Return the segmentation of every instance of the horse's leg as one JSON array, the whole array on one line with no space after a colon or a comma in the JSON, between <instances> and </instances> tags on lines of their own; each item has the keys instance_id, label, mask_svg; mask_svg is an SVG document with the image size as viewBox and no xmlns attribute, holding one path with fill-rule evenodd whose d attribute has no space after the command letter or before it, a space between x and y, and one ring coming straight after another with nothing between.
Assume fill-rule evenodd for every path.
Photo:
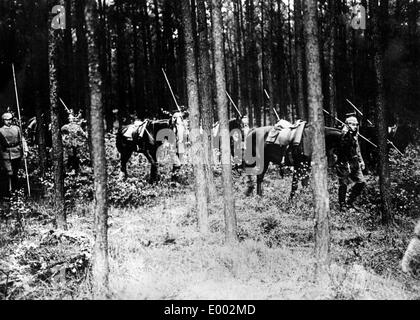
<instances>
[{"instance_id":1,"label":"horse's leg","mask_svg":"<svg viewBox=\"0 0 420 320\"><path fill-rule=\"evenodd\" d=\"M302 187L305 188L309 186L310 170L310 163L305 161L300 167L298 175L301 180L302 184Z\"/></svg>"},{"instance_id":2,"label":"horse's leg","mask_svg":"<svg viewBox=\"0 0 420 320\"><path fill-rule=\"evenodd\" d=\"M247 182L247 189L245 193L246 196L250 196L253 192L254 188L254 185L252 175L247 175L246 180L247 178L246 184Z\"/></svg>"},{"instance_id":3,"label":"horse's leg","mask_svg":"<svg viewBox=\"0 0 420 320\"><path fill-rule=\"evenodd\" d=\"M157 167L156 152L154 158L150 150L146 150L144 153L144 154L150 163L151 165L151 170L150 174L149 183L151 184L157 181Z\"/></svg>"},{"instance_id":4,"label":"horse's leg","mask_svg":"<svg viewBox=\"0 0 420 320\"><path fill-rule=\"evenodd\" d=\"M175 182L178 182L178 173L181 167L181 165L180 154L176 153L173 158L173 164L171 180Z\"/></svg>"},{"instance_id":5,"label":"horse's leg","mask_svg":"<svg viewBox=\"0 0 420 320\"><path fill-rule=\"evenodd\" d=\"M292 186L290 195L289 200L289 201L292 200L295 195L297 188L298 190L299 177L298 170L296 167L293 171L292 180Z\"/></svg>"},{"instance_id":6,"label":"horse's leg","mask_svg":"<svg viewBox=\"0 0 420 320\"><path fill-rule=\"evenodd\" d=\"M123 178L126 179L127 179L128 175L127 170L127 163L131 156L132 152L131 150L129 151L123 151L121 154L121 173L123 174Z\"/></svg>"},{"instance_id":7,"label":"horse's leg","mask_svg":"<svg viewBox=\"0 0 420 320\"><path fill-rule=\"evenodd\" d=\"M262 184L264 176L268 168L269 163L266 161L264 161L264 165L263 170L261 174L257 175L257 195L262 196Z\"/></svg>"}]
</instances>

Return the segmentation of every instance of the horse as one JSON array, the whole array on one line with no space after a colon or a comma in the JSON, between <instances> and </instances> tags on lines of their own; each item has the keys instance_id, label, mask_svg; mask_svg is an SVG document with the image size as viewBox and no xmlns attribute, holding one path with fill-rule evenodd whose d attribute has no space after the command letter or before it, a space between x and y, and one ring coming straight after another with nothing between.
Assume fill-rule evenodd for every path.
<instances>
[{"instance_id":1,"label":"horse","mask_svg":"<svg viewBox=\"0 0 420 320\"><path fill-rule=\"evenodd\" d=\"M39 144L38 127L37 121L36 117L31 117L26 123L26 125L24 131L25 136L26 134L27 140L26 138L28 145L34 146L33 145ZM51 128L45 123L44 122L45 142L47 147L52 147L52 139Z\"/></svg>"},{"instance_id":2,"label":"horse","mask_svg":"<svg viewBox=\"0 0 420 320\"><path fill-rule=\"evenodd\" d=\"M258 169L257 172L248 171L248 188L245 195L250 195L254 188L250 175L257 175L257 194L262 196L262 184L264 176L268 168L270 162L282 166L290 166L294 167L292 179L292 187L290 195L291 200L294 196L297 190L299 180L303 177L302 184L307 185L309 177L311 147L310 142L310 134L306 125L305 125L300 143L296 145L291 142L285 145L280 145L271 143L267 143L267 137L273 126L268 126L256 128L250 131L246 139L246 144L249 149L248 154L245 158L244 165L247 169L251 168ZM325 127L325 134L327 154L332 153L340 149L342 131L338 129L330 127ZM247 160L255 160L255 163L248 163Z\"/></svg>"},{"instance_id":3,"label":"horse","mask_svg":"<svg viewBox=\"0 0 420 320\"><path fill-rule=\"evenodd\" d=\"M395 147L403 154L410 143L413 144L415 140L413 130L410 126L406 125L399 125L395 124L395 125L388 127L388 134L387 139L392 143L388 143L388 150L393 149L395 145ZM371 144L363 140L359 139L360 143L361 151L367 168L373 171L377 171L377 167L379 162L379 149L375 147ZM372 126L368 127L360 127L360 133L368 139L374 144L378 145L378 140L376 131L375 127Z\"/></svg>"},{"instance_id":4,"label":"horse","mask_svg":"<svg viewBox=\"0 0 420 320\"><path fill-rule=\"evenodd\" d=\"M151 169L149 183L153 183L157 181L157 162L159 148L161 147L166 139L172 144L178 142L178 146L182 144L184 137L185 129L185 124L183 120L183 113L179 112L174 114L170 119L158 120L150 120L146 119L145 121L124 126L119 129L116 136L116 147L121 156L121 172L126 180L128 176L127 169L127 164L133 152L138 152L143 154L151 164ZM181 167L178 157L173 165L173 174ZM178 147L177 152L177 156L179 156L182 150Z\"/></svg>"}]
</instances>

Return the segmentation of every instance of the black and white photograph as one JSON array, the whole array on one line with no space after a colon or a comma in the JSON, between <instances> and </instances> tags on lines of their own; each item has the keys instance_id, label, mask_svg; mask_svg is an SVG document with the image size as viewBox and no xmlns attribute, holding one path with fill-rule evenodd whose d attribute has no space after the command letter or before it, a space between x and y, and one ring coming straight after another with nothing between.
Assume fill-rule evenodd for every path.
<instances>
[{"instance_id":1,"label":"black and white photograph","mask_svg":"<svg viewBox=\"0 0 420 320\"><path fill-rule=\"evenodd\" d=\"M0 300L114 300L157 301L150 319L183 318L217 318L232 315L248 318L263 314L262 301L420 300L420 3L416 0L0 0Z\"/></svg>"}]
</instances>

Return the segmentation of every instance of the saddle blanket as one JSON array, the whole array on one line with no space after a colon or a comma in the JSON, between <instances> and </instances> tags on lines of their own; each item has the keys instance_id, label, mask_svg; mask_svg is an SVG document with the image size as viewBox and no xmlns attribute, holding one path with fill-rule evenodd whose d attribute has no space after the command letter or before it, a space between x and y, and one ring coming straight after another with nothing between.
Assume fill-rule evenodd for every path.
<instances>
[{"instance_id":1,"label":"saddle blanket","mask_svg":"<svg viewBox=\"0 0 420 320\"><path fill-rule=\"evenodd\" d=\"M303 132L306 122L299 119L295 124L293 124L285 120L280 120L270 131L266 139L266 143L276 144L282 146L286 146L292 143L294 145L299 145L302 139Z\"/></svg>"},{"instance_id":2,"label":"saddle blanket","mask_svg":"<svg viewBox=\"0 0 420 320\"><path fill-rule=\"evenodd\" d=\"M133 124L129 124L128 126L123 129L123 136L127 138L128 140L132 140L134 139L134 135L138 134L138 137L143 137L147 124L147 120L143 121L140 121L136 120Z\"/></svg>"}]
</instances>

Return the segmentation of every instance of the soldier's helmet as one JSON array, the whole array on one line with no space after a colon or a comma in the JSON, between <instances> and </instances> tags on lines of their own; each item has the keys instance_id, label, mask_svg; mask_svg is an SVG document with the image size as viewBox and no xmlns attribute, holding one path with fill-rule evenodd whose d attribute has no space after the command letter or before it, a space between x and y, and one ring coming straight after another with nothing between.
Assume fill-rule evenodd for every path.
<instances>
[{"instance_id":1,"label":"soldier's helmet","mask_svg":"<svg viewBox=\"0 0 420 320\"><path fill-rule=\"evenodd\" d=\"M356 117L354 116L349 116L348 118L347 116L345 123L349 125L358 125L358 121Z\"/></svg>"},{"instance_id":2,"label":"soldier's helmet","mask_svg":"<svg viewBox=\"0 0 420 320\"><path fill-rule=\"evenodd\" d=\"M2 119L3 121L5 120L9 120L13 119L13 115L9 112L7 112L2 115Z\"/></svg>"}]
</instances>

